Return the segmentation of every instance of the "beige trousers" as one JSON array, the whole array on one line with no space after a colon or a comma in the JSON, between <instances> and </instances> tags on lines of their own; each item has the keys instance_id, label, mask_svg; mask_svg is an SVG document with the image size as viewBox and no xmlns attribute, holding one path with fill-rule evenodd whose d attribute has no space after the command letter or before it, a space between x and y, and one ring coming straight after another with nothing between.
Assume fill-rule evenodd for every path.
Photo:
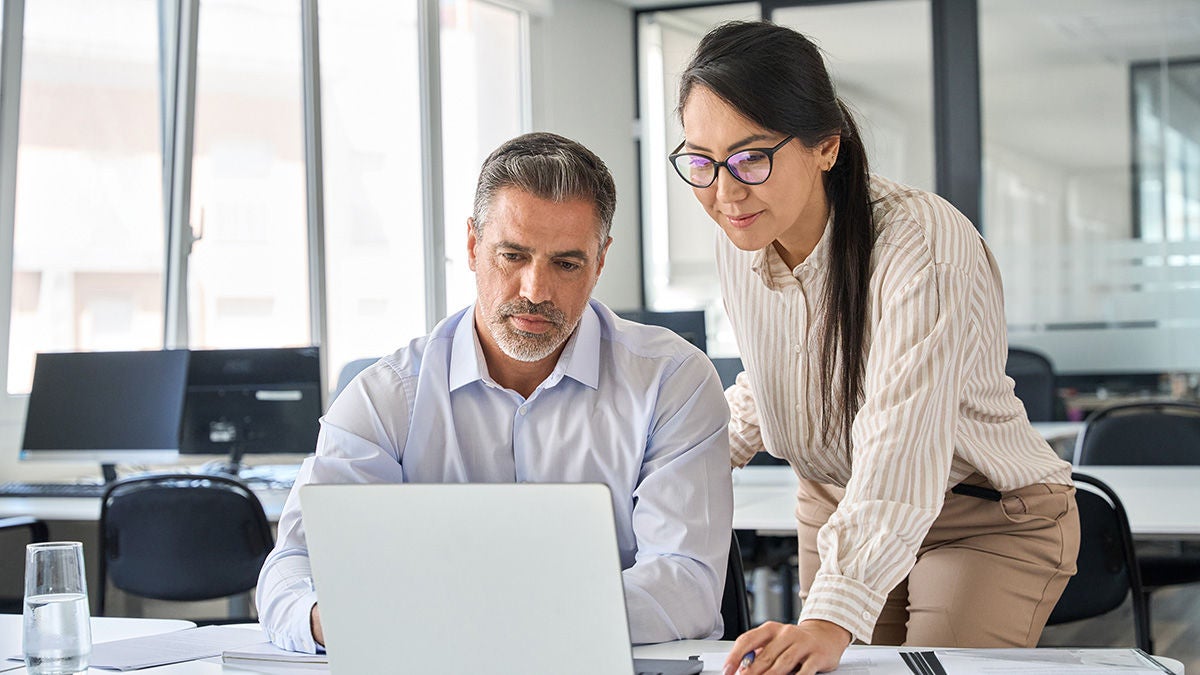
<instances>
[{"instance_id":1,"label":"beige trousers","mask_svg":"<svg viewBox=\"0 0 1200 675\"><path fill-rule=\"evenodd\" d=\"M918 550L916 563L907 577L889 595L874 630L872 644L938 647L1036 647L1046 622L1075 567L1080 534L1073 486L1053 484L1036 484L1002 494L1000 502L946 492L944 506ZM798 495L799 581L801 599L806 598L820 564L816 543L817 530L829 519L845 491L802 479ZM990 487L982 476L976 473L962 482Z\"/></svg>"}]
</instances>

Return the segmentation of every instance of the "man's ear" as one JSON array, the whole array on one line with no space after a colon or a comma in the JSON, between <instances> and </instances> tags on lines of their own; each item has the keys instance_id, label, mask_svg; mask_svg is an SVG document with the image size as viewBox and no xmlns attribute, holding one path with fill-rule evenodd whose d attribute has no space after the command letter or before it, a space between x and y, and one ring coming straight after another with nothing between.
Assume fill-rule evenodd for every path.
<instances>
[{"instance_id":1,"label":"man's ear","mask_svg":"<svg viewBox=\"0 0 1200 675\"><path fill-rule=\"evenodd\" d=\"M467 220L467 237L468 261L470 271L476 271L476 258L475 251L477 244L477 240L475 235L474 218L469 217Z\"/></svg>"},{"instance_id":2,"label":"man's ear","mask_svg":"<svg viewBox=\"0 0 1200 675\"><path fill-rule=\"evenodd\" d=\"M598 254L596 276L598 278L603 269L606 259L607 252L613 241L613 239L610 235L605 243L601 246Z\"/></svg>"}]
</instances>

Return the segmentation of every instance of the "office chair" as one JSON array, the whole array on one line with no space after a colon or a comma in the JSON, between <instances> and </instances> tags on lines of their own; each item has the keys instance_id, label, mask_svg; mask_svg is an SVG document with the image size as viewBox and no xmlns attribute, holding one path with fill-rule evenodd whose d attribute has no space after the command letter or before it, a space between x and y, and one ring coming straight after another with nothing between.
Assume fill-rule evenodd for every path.
<instances>
[{"instance_id":1,"label":"office chair","mask_svg":"<svg viewBox=\"0 0 1200 675\"><path fill-rule=\"evenodd\" d=\"M614 312L622 318L639 323L664 327L671 330L702 351L707 352L707 333L705 313L703 310L665 311L636 310L622 310Z\"/></svg>"},{"instance_id":2,"label":"office chair","mask_svg":"<svg viewBox=\"0 0 1200 675\"><path fill-rule=\"evenodd\" d=\"M718 374L721 381L722 387L726 389L735 383L737 375L743 372L744 368L741 359L737 357L728 357L724 358L710 358Z\"/></svg>"},{"instance_id":3,"label":"office chair","mask_svg":"<svg viewBox=\"0 0 1200 675\"><path fill-rule=\"evenodd\" d=\"M720 612L724 623L724 632L720 640L734 640L743 633L750 629L749 602L740 548L735 532L731 532L731 540Z\"/></svg>"},{"instance_id":4,"label":"office chair","mask_svg":"<svg viewBox=\"0 0 1200 675\"><path fill-rule=\"evenodd\" d=\"M1082 473L1073 473L1072 477L1077 486L1076 497L1080 522L1081 541L1077 562L1078 572L1070 580L1046 624L1054 625L1102 615L1121 606L1128 594L1131 598L1136 646L1152 654L1149 624L1149 615L1126 512L1115 492L1100 480Z\"/></svg>"},{"instance_id":5,"label":"office chair","mask_svg":"<svg viewBox=\"0 0 1200 675\"><path fill-rule=\"evenodd\" d=\"M100 518L99 615L105 615L107 584L133 595L160 600L193 601L221 598L248 592L256 586L259 571L273 544L271 529L258 498L242 482L227 476L195 474L158 474L129 478L110 485L103 498ZM247 607L244 616L197 621L207 623L253 620Z\"/></svg>"},{"instance_id":6,"label":"office chair","mask_svg":"<svg viewBox=\"0 0 1200 675\"><path fill-rule=\"evenodd\" d=\"M368 357L353 360L345 364L339 372L336 387L333 396L329 398L330 404L339 395L354 377L364 369L378 361L380 357Z\"/></svg>"},{"instance_id":7,"label":"office chair","mask_svg":"<svg viewBox=\"0 0 1200 675\"><path fill-rule=\"evenodd\" d=\"M1099 465L1200 465L1200 404L1180 401L1149 401L1116 405L1094 411L1086 420L1077 438L1074 459L1076 466ZM1138 546L1138 559L1147 609L1152 591L1162 587L1200 582L1200 542L1181 541Z\"/></svg>"},{"instance_id":8,"label":"office chair","mask_svg":"<svg viewBox=\"0 0 1200 675\"><path fill-rule=\"evenodd\" d=\"M1014 347L1009 347L1005 373L1015 381L1015 394L1023 403L1030 421L1035 422L1053 421L1057 418L1056 411L1057 395L1054 370L1051 361L1043 354L1033 350Z\"/></svg>"},{"instance_id":9,"label":"office chair","mask_svg":"<svg viewBox=\"0 0 1200 675\"><path fill-rule=\"evenodd\" d=\"M28 539L21 539L22 546L26 543L41 543L49 540L48 527L45 522L29 516L12 517L0 518L0 533L24 529L28 529ZM18 584L14 589L16 595L0 597L0 613L11 613L15 614L23 612L23 591L20 585L20 579L16 579ZM24 551L14 554L13 559L24 559Z\"/></svg>"}]
</instances>

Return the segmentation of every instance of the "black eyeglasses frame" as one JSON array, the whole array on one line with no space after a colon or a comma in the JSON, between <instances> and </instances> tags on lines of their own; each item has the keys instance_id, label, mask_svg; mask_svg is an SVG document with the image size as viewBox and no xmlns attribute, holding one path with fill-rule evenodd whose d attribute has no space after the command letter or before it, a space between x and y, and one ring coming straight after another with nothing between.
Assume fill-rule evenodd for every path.
<instances>
[{"instance_id":1,"label":"black eyeglasses frame","mask_svg":"<svg viewBox=\"0 0 1200 675\"><path fill-rule=\"evenodd\" d=\"M734 179L746 185L759 185L765 183L770 177L773 170L773 156L796 136L788 135L772 148L748 148L732 153L723 161L718 161L714 158L702 153L686 152L680 152L687 140L682 141L668 157L669 162L679 176L691 186L700 189L708 188L715 183L720 168L724 167ZM768 160L768 168L767 175L760 181L748 181L739 176L728 164L729 160L736 156L748 152L758 152L764 154ZM694 183L686 176L676 162L677 157L694 156L703 158L711 162L714 168L712 178L707 184L701 185Z\"/></svg>"}]
</instances>

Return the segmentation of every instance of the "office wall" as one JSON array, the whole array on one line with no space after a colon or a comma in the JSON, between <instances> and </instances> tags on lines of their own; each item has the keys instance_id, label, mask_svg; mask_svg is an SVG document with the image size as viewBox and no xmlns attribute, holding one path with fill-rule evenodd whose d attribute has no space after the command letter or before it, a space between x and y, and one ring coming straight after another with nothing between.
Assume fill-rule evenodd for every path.
<instances>
[{"instance_id":1,"label":"office wall","mask_svg":"<svg viewBox=\"0 0 1200 675\"><path fill-rule=\"evenodd\" d=\"M532 129L550 131L578 140L599 155L609 167L617 185L618 203L612 230L613 242L595 296L613 308L631 308L640 305L641 271L638 219L638 176L633 134L634 120L634 46L631 9L610 0L555 0L549 14L531 19Z\"/></svg>"}]
</instances>

